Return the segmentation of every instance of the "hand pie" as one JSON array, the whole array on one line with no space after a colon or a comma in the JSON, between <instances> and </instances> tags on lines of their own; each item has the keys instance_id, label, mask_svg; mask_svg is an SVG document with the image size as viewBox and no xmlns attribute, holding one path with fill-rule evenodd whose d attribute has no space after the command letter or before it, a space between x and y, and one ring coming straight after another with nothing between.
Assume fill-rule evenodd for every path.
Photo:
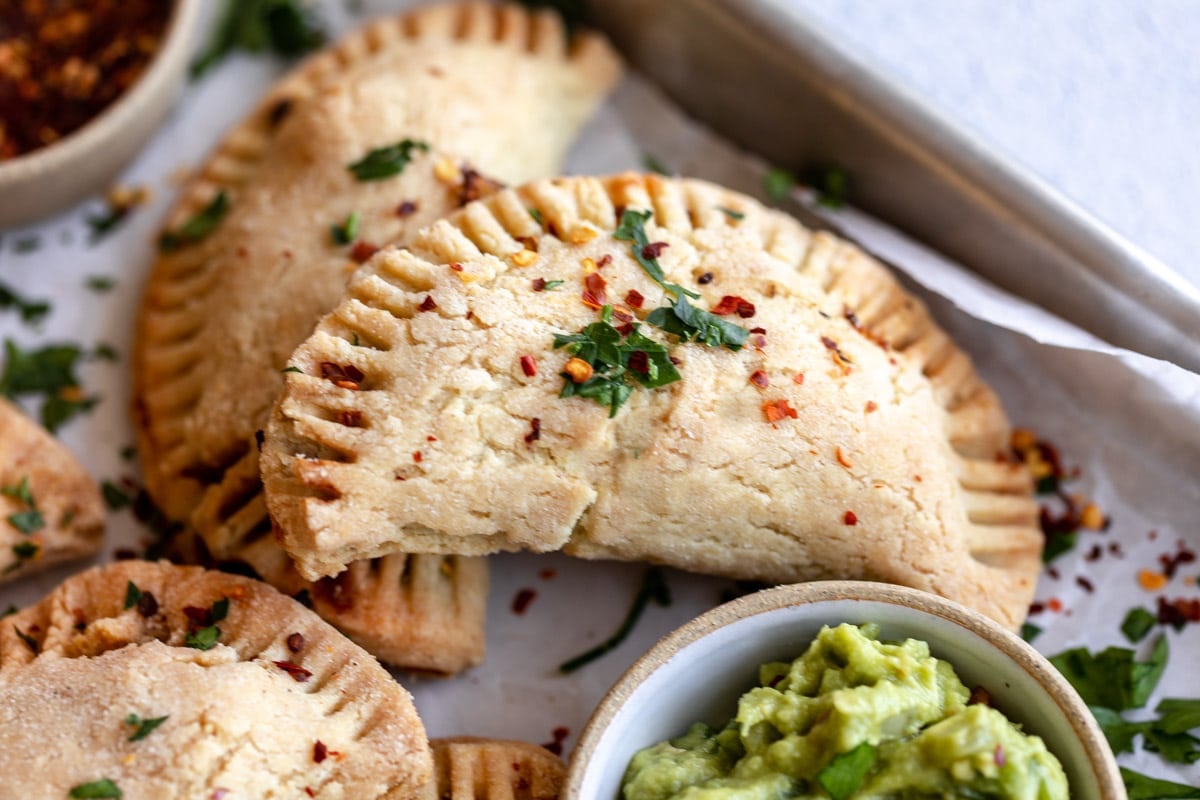
<instances>
[{"instance_id":1,"label":"hand pie","mask_svg":"<svg viewBox=\"0 0 1200 800\"><path fill-rule=\"evenodd\" d=\"M433 773L430 747L408 693L368 654L303 607L264 584L241 577L160 563L122 562L75 575L38 604L7 618L0 632L0 730L5 731L0 763L7 797L66 797L73 788L108 781L127 797L423 798Z\"/></svg>"},{"instance_id":2,"label":"hand pie","mask_svg":"<svg viewBox=\"0 0 1200 800\"><path fill-rule=\"evenodd\" d=\"M562 760L542 747L518 741L491 740L471 737L457 737L431 740L433 752L436 792L430 792L429 800L557 800L564 784L566 768Z\"/></svg>"},{"instance_id":3,"label":"hand pie","mask_svg":"<svg viewBox=\"0 0 1200 800\"><path fill-rule=\"evenodd\" d=\"M104 509L98 487L70 451L12 403L0 397L0 582L27 575L57 563L94 554L102 546L104 529Z\"/></svg>"},{"instance_id":4,"label":"hand pie","mask_svg":"<svg viewBox=\"0 0 1200 800\"><path fill-rule=\"evenodd\" d=\"M135 424L148 490L168 515L195 529L215 563L244 561L266 580L290 593L308 588L318 612L384 659L402 666L452 673L481 659L486 566L465 560L396 556L387 563L367 565L336 585L307 587L273 543L260 492L256 438L282 385L286 358L342 294L348 274L375 249L508 182L555 173L574 134L612 86L620 69L605 41L587 33L568 40L557 15L512 6L465 3L432 7L373 23L282 79L247 120L230 134L195 178L167 225L166 244L146 287L135 352ZM416 574L436 577L437 594L385 584ZM212 231L196 236L195 220Z\"/></svg>"},{"instance_id":5,"label":"hand pie","mask_svg":"<svg viewBox=\"0 0 1200 800\"><path fill-rule=\"evenodd\" d=\"M914 586L963 602L1014 628L1025 615L1040 565L1041 538L1028 474L1008 459L1008 422L998 402L964 355L881 265L855 247L711 183L627 175L542 181L482 200L427 228L405 249L380 252L351 282L344 299L291 358L286 389L267 430L262 456L268 508L302 575L334 575L352 560L396 551L476 554L522 549L655 562L695 571L780 583L825 578L864 578ZM740 350L719 345L741 338Z\"/></svg>"}]
</instances>

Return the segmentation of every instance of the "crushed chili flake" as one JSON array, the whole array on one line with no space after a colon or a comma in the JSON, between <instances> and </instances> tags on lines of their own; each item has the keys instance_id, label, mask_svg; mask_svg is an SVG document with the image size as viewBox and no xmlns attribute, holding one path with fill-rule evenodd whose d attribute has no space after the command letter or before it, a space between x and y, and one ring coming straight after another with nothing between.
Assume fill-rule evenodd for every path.
<instances>
[{"instance_id":1,"label":"crushed chili flake","mask_svg":"<svg viewBox=\"0 0 1200 800\"><path fill-rule=\"evenodd\" d=\"M878 405L873 401L868 401L865 406L865 413L870 413L874 412L878 409Z\"/></svg>"},{"instance_id":2,"label":"crushed chili flake","mask_svg":"<svg viewBox=\"0 0 1200 800\"><path fill-rule=\"evenodd\" d=\"M415 463L421 463L423 459L423 454L419 451L414 451L412 454L412 458Z\"/></svg>"},{"instance_id":3,"label":"crushed chili flake","mask_svg":"<svg viewBox=\"0 0 1200 800\"><path fill-rule=\"evenodd\" d=\"M853 526L858 523L858 519L856 514L852 510L847 510L844 515L843 519L844 523L848 526Z\"/></svg>"},{"instance_id":4,"label":"crushed chili flake","mask_svg":"<svg viewBox=\"0 0 1200 800\"><path fill-rule=\"evenodd\" d=\"M1086 561L1093 562L1098 560L1102 557L1103 549L1098 543L1092 546L1084 557Z\"/></svg>"},{"instance_id":5,"label":"crushed chili flake","mask_svg":"<svg viewBox=\"0 0 1200 800\"><path fill-rule=\"evenodd\" d=\"M310 797L315 797L315 791L310 787L306 786L304 789L305 793Z\"/></svg>"},{"instance_id":6,"label":"crushed chili flake","mask_svg":"<svg viewBox=\"0 0 1200 800\"><path fill-rule=\"evenodd\" d=\"M1057 580L1061 577L1058 570L1055 566L1051 565L1046 567L1046 573L1052 580Z\"/></svg>"},{"instance_id":7,"label":"crushed chili flake","mask_svg":"<svg viewBox=\"0 0 1200 800\"><path fill-rule=\"evenodd\" d=\"M749 382L753 385L761 389L765 389L769 387L770 381L768 374L762 370L756 370L749 376Z\"/></svg>"},{"instance_id":8,"label":"crushed chili flake","mask_svg":"<svg viewBox=\"0 0 1200 800\"><path fill-rule=\"evenodd\" d=\"M583 383L590 379L593 375L594 371L593 367L588 362L575 356L568 360L564 366L564 371L569 378L575 383Z\"/></svg>"},{"instance_id":9,"label":"crushed chili flake","mask_svg":"<svg viewBox=\"0 0 1200 800\"><path fill-rule=\"evenodd\" d=\"M659 258L663 250L670 246L668 243L660 241L646 244L641 251L642 257L647 260L653 260Z\"/></svg>"},{"instance_id":10,"label":"crushed chili flake","mask_svg":"<svg viewBox=\"0 0 1200 800\"><path fill-rule=\"evenodd\" d=\"M210 797L210 800L223 800L230 794L230 790L223 788L216 788Z\"/></svg>"},{"instance_id":11,"label":"crushed chili flake","mask_svg":"<svg viewBox=\"0 0 1200 800\"><path fill-rule=\"evenodd\" d=\"M529 588L522 588L515 594L511 607L514 614L523 616L537 596L536 590Z\"/></svg>"},{"instance_id":12,"label":"crushed chili flake","mask_svg":"<svg viewBox=\"0 0 1200 800\"><path fill-rule=\"evenodd\" d=\"M294 654L301 652L304 648L305 644L304 636L298 632L294 632L287 637L286 641L286 645L289 651Z\"/></svg>"},{"instance_id":13,"label":"crushed chili flake","mask_svg":"<svg viewBox=\"0 0 1200 800\"><path fill-rule=\"evenodd\" d=\"M1189 622L1193 623L1200 622L1200 599L1178 598L1172 601L1160 596L1157 600L1156 620L1161 624L1173 626L1177 630L1181 629Z\"/></svg>"},{"instance_id":14,"label":"crushed chili flake","mask_svg":"<svg viewBox=\"0 0 1200 800\"><path fill-rule=\"evenodd\" d=\"M418 310L422 312L427 312L435 310L439 307L436 302L432 297L432 295L427 295L425 297L418 307Z\"/></svg>"},{"instance_id":15,"label":"crushed chili flake","mask_svg":"<svg viewBox=\"0 0 1200 800\"><path fill-rule=\"evenodd\" d=\"M358 390L365 376L355 365L339 365L334 362L322 362L319 366L322 378L328 380L340 388L351 390Z\"/></svg>"},{"instance_id":16,"label":"crushed chili flake","mask_svg":"<svg viewBox=\"0 0 1200 800\"><path fill-rule=\"evenodd\" d=\"M1185 542L1181 540L1176 545L1177 549L1174 554L1166 553L1160 554L1158 559L1163 569L1163 574L1169 579L1174 578L1178 569L1181 565L1195 562L1197 557L1195 552L1188 548Z\"/></svg>"},{"instance_id":17,"label":"crushed chili flake","mask_svg":"<svg viewBox=\"0 0 1200 800\"><path fill-rule=\"evenodd\" d=\"M967 701L968 705L976 705L991 706L991 700L990 693L984 686L976 686L971 689L969 697Z\"/></svg>"},{"instance_id":18,"label":"crushed chili flake","mask_svg":"<svg viewBox=\"0 0 1200 800\"><path fill-rule=\"evenodd\" d=\"M797 385L801 385L805 382L805 377L804 373L797 373L793 378L793 382Z\"/></svg>"},{"instance_id":19,"label":"crushed chili flake","mask_svg":"<svg viewBox=\"0 0 1200 800\"><path fill-rule=\"evenodd\" d=\"M364 263L382 248L366 241L358 240L353 246L350 252L351 259L358 263Z\"/></svg>"},{"instance_id":20,"label":"crushed chili flake","mask_svg":"<svg viewBox=\"0 0 1200 800\"><path fill-rule=\"evenodd\" d=\"M327 746L319 740L314 742L313 753L313 761L318 764L322 763L327 757L328 753Z\"/></svg>"},{"instance_id":21,"label":"crushed chili flake","mask_svg":"<svg viewBox=\"0 0 1200 800\"><path fill-rule=\"evenodd\" d=\"M419 210L419 206L417 202L412 200L405 200L398 205L396 209L396 215L402 218L406 218L414 214Z\"/></svg>"},{"instance_id":22,"label":"crushed chili flake","mask_svg":"<svg viewBox=\"0 0 1200 800\"><path fill-rule=\"evenodd\" d=\"M541 292L545 290L547 283L545 278L540 277L532 280L531 284L532 286L532 290L536 292Z\"/></svg>"},{"instance_id":23,"label":"crushed chili flake","mask_svg":"<svg viewBox=\"0 0 1200 800\"><path fill-rule=\"evenodd\" d=\"M557 570L553 568L545 568L539 571L539 577L544 580L551 580L557 577Z\"/></svg>"},{"instance_id":24,"label":"crushed chili flake","mask_svg":"<svg viewBox=\"0 0 1200 800\"><path fill-rule=\"evenodd\" d=\"M527 444L531 444L540 439L541 421L539 417L533 417L530 422L530 432L525 435L524 439Z\"/></svg>"},{"instance_id":25,"label":"crushed chili flake","mask_svg":"<svg viewBox=\"0 0 1200 800\"><path fill-rule=\"evenodd\" d=\"M756 308L754 304L738 296L726 295L721 298L718 304L711 309L712 314L720 316L728 315L736 313L741 318L749 318L754 316L756 312Z\"/></svg>"},{"instance_id":26,"label":"crushed chili flake","mask_svg":"<svg viewBox=\"0 0 1200 800\"><path fill-rule=\"evenodd\" d=\"M628 369L639 374L648 374L650 362L648 354L643 351L637 350L630 354L627 363Z\"/></svg>"},{"instance_id":27,"label":"crushed chili flake","mask_svg":"<svg viewBox=\"0 0 1200 800\"><path fill-rule=\"evenodd\" d=\"M488 178L469 166L464 166L461 171L461 183L459 188L458 203L461 206L492 194L504 188L504 183Z\"/></svg>"},{"instance_id":28,"label":"crushed chili flake","mask_svg":"<svg viewBox=\"0 0 1200 800\"><path fill-rule=\"evenodd\" d=\"M289 661L271 661L275 666L285 672L297 682L305 682L312 676L312 672L304 668Z\"/></svg>"},{"instance_id":29,"label":"crushed chili flake","mask_svg":"<svg viewBox=\"0 0 1200 800\"><path fill-rule=\"evenodd\" d=\"M1147 591L1157 591L1163 589L1166 585L1168 581L1167 575L1147 569L1143 569L1138 572L1137 580L1140 586Z\"/></svg>"},{"instance_id":30,"label":"crushed chili flake","mask_svg":"<svg viewBox=\"0 0 1200 800\"><path fill-rule=\"evenodd\" d=\"M839 464L846 468L851 468L852 464L842 447L840 445L835 447L835 456Z\"/></svg>"},{"instance_id":31,"label":"crushed chili flake","mask_svg":"<svg viewBox=\"0 0 1200 800\"><path fill-rule=\"evenodd\" d=\"M569 735L569 728L559 726L552 731L553 741L542 745L542 747L555 755L561 756L563 749L563 744Z\"/></svg>"},{"instance_id":32,"label":"crushed chili flake","mask_svg":"<svg viewBox=\"0 0 1200 800\"><path fill-rule=\"evenodd\" d=\"M1059 612L1063 609L1063 605L1060 599L1056 597L1051 597L1046 603L1046 607L1053 612Z\"/></svg>"},{"instance_id":33,"label":"crushed chili flake","mask_svg":"<svg viewBox=\"0 0 1200 800\"><path fill-rule=\"evenodd\" d=\"M451 270L457 272L462 272L464 268L462 264L456 262L448 265Z\"/></svg>"},{"instance_id":34,"label":"crushed chili flake","mask_svg":"<svg viewBox=\"0 0 1200 800\"><path fill-rule=\"evenodd\" d=\"M525 376L530 377L534 377L538 374L537 363L533 356L529 355L522 355L519 360L521 368Z\"/></svg>"},{"instance_id":35,"label":"crushed chili flake","mask_svg":"<svg viewBox=\"0 0 1200 800\"><path fill-rule=\"evenodd\" d=\"M343 410L338 412L337 419L338 423L345 427L349 427L353 428L362 427L363 415L360 410Z\"/></svg>"},{"instance_id":36,"label":"crushed chili flake","mask_svg":"<svg viewBox=\"0 0 1200 800\"><path fill-rule=\"evenodd\" d=\"M798 417L797 411L792 407L787 399L780 399L763 403L762 410L767 422L774 424L788 417L795 419Z\"/></svg>"},{"instance_id":37,"label":"crushed chili flake","mask_svg":"<svg viewBox=\"0 0 1200 800\"><path fill-rule=\"evenodd\" d=\"M625 297L625 301L630 307L638 309L642 308L644 303L644 296L636 290L630 290Z\"/></svg>"},{"instance_id":38,"label":"crushed chili flake","mask_svg":"<svg viewBox=\"0 0 1200 800\"><path fill-rule=\"evenodd\" d=\"M1094 585L1089 579L1083 576L1076 576L1076 583L1087 592L1090 593L1094 592Z\"/></svg>"},{"instance_id":39,"label":"crushed chili flake","mask_svg":"<svg viewBox=\"0 0 1200 800\"><path fill-rule=\"evenodd\" d=\"M612 262L613 258L611 254L605 254L597 263L597 268L603 268L607 266Z\"/></svg>"},{"instance_id":40,"label":"crushed chili flake","mask_svg":"<svg viewBox=\"0 0 1200 800\"><path fill-rule=\"evenodd\" d=\"M147 618L154 616L159 611L159 605L154 595L148 591L142 591L136 605L137 610L140 616Z\"/></svg>"},{"instance_id":41,"label":"crushed chili flake","mask_svg":"<svg viewBox=\"0 0 1200 800\"><path fill-rule=\"evenodd\" d=\"M1030 605L1029 610L1029 615L1037 615L1041 613L1045 610L1045 605L1040 602L1035 602Z\"/></svg>"},{"instance_id":42,"label":"crushed chili flake","mask_svg":"<svg viewBox=\"0 0 1200 800\"><path fill-rule=\"evenodd\" d=\"M521 267L527 267L534 263L537 259L537 253L533 250L526 247L519 251L510 255L509 260L514 266Z\"/></svg>"},{"instance_id":43,"label":"crushed chili flake","mask_svg":"<svg viewBox=\"0 0 1200 800\"><path fill-rule=\"evenodd\" d=\"M706 285L710 283L714 280L714 275L711 271L703 273L697 279L698 284L702 285Z\"/></svg>"},{"instance_id":44,"label":"crushed chili flake","mask_svg":"<svg viewBox=\"0 0 1200 800\"><path fill-rule=\"evenodd\" d=\"M862 324L853 309L848 306L843 306L843 316L851 325L855 330L862 330Z\"/></svg>"},{"instance_id":45,"label":"crushed chili flake","mask_svg":"<svg viewBox=\"0 0 1200 800\"><path fill-rule=\"evenodd\" d=\"M589 273L584 279L585 289L582 294L582 300L584 304L595 309L599 309L608 303L605 279L597 273Z\"/></svg>"}]
</instances>

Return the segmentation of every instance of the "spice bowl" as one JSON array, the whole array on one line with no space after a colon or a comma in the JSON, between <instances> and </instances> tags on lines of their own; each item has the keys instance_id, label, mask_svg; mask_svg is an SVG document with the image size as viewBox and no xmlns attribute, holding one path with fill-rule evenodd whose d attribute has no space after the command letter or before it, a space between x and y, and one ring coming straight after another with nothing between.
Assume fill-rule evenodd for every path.
<instances>
[{"instance_id":1,"label":"spice bowl","mask_svg":"<svg viewBox=\"0 0 1200 800\"><path fill-rule=\"evenodd\" d=\"M880 641L921 640L928 644L931 655L950 664L966 687L986 689L988 703L1027 733L1039 736L1064 768L1072 799L1122 800L1126 795L1115 759L1092 714L1076 692L1045 658L1018 637L983 616L956 603L922 591L880 583L833 580L779 587L740 598L702 615L662 639L618 680L591 716L571 757L564 800L617 800L630 759L640 750L683 735L695 721L718 727L737 714L738 698L757 684L759 666L771 662L790 662L802 655L824 626L877 624Z\"/></svg>"},{"instance_id":2,"label":"spice bowl","mask_svg":"<svg viewBox=\"0 0 1200 800\"><path fill-rule=\"evenodd\" d=\"M0 229L30 223L69 206L90 195L102 192L141 149L166 116L182 82L191 56L192 42L204 4L203 0L174 0L158 49L137 81L83 126L51 144L0 162Z\"/></svg>"}]
</instances>

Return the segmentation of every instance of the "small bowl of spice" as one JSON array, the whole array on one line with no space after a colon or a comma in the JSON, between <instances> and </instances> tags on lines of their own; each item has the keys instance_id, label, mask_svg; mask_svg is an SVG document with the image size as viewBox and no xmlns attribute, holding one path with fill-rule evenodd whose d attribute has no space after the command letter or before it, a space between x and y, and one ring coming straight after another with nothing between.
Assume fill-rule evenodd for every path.
<instances>
[{"instance_id":1,"label":"small bowl of spice","mask_svg":"<svg viewBox=\"0 0 1200 800\"><path fill-rule=\"evenodd\" d=\"M963 606L921 591L879 583L837 581L784 586L750 595L716 608L670 634L632 666L604 698L584 729L570 762L564 800L679 800L683 798L810 797L837 800L884 796L1007 797L1043 800L1122 800L1127 796L1113 754L1085 703L1052 665L1020 638Z\"/></svg>"},{"instance_id":2,"label":"small bowl of spice","mask_svg":"<svg viewBox=\"0 0 1200 800\"><path fill-rule=\"evenodd\" d=\"M14 0L0 4L0 227L26 224L103 190L140 149L166 115L187 68L191 39L202 4L201 0Z\"/></svg>"}]
</instances>

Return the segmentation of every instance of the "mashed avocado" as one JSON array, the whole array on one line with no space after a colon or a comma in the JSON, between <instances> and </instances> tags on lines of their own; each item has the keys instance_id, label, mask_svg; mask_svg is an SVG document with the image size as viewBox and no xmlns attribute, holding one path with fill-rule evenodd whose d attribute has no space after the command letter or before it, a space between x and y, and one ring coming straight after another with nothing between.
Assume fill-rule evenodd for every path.
<instances>
[{"instance_id":1,"label":"mashed avocado","mask_svg":"<svg viewBox=\"0 0 1200 800\"><path fill-rule=\"evenodd\" d=\"M770 663L760 669L760 685L741 697L736 718L719 730L697 723L683 736L640 751L632 760L623 781L624 800L783 800L787 798L1021 798L1031 800L1067 800L1068 790L1064 770L1039 737L1027 735L996 710L980 704L967 705L969 693L949 664L932 657L926 643L912 639L896 644L880 643L876 625L824 627L806 653L790 664Z\"/></svg>"}]
</instances>

